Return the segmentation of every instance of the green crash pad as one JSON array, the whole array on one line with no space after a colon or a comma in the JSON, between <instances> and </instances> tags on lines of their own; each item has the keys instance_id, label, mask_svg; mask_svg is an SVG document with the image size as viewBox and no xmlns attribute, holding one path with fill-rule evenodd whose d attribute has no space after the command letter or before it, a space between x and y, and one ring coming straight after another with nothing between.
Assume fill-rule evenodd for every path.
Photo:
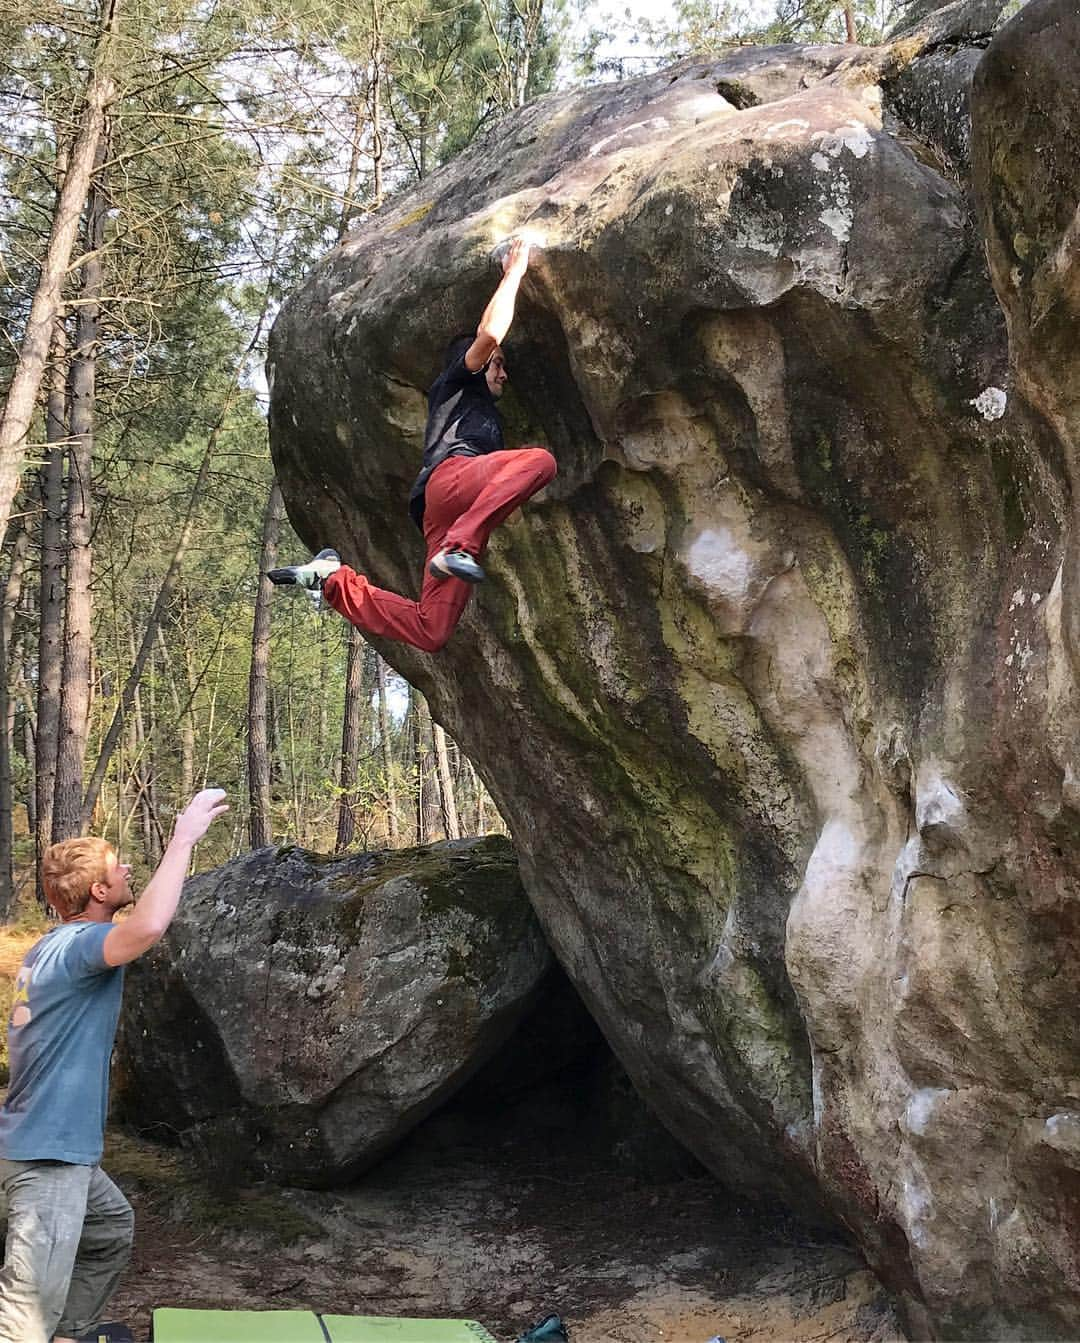
<instances>
[{"instance_id":1,"label":"green crash pad","mask_svg":"<svg viewBox=\"0 0 1080 1343\"><path fill-rule=\"evenodd\" d=\"M496 1343L492 1335L478 1323L470 1321L423 1318L355 1317L324 1315L322 1319L331 1343Z\"/></svg>"},{"instance_id":2,"label":"green crash pad","mask_svg":"<svg viewBox=\"0 0 1080 1343\"><path fill-rule=\"evenodd\" d=\"M186 1310L164 1308L153 1311L153 1343L496 1343L492 1335L477 1322L423 1318L360 1317L328 1315L321 1317L307 1311L252 1312L247 1311Z\"/></svg>"},{"instance_id":3,"label":"green crash pad","mask_svg":"<svg viewBox=\"0 0 1080 1343\"><path fill-rule=\"evenodd\" d=\"M308 1311L284 1311L266 1312L246 1311L190 1310L163 1308L153 1312L153 1343L326 1343L326 1337L317 1315Z\"/></svg>"}]
</instances>

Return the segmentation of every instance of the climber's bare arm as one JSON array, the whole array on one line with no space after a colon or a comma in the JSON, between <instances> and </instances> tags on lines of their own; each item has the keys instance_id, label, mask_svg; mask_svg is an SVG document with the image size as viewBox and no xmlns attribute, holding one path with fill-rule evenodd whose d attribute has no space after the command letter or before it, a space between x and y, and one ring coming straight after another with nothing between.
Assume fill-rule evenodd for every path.
<instances>
[{"instance_id":1,"label":"climber's bare arm","mask_svg":"<svg viewBox=\"0 0 1080 1343\"><path fill-rule=\"evenodd\" d=\"M528 265L530 245L525 239L515 238L511 242L503 258L503 276L480 321L475 340L465 354L464 363L469 372L478 372L485 367L497 347L502 343L513 321L517 291Z\"/></svg>"},{"instance_id":2,"label":"climber's bare arm","mask_svg":"<svg viewBox=\"0 0 1080 1343\"><path fill-rule=\"evenodd\" d=\"M215 819L229 810L223 790L211 788L200 791L177 818L173 835L157 868L130 917L112 927L103 942L103 956L107 965L114 967L129 963L144 953L164 936L176 912L193 849Z\"/></svg>"}]
</instances>

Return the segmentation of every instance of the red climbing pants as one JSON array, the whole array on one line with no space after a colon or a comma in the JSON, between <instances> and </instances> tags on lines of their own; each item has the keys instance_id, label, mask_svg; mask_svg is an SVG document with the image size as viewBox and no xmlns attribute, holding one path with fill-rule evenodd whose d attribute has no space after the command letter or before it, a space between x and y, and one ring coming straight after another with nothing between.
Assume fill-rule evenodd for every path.
<instances>
[{"instance_id":1,"label":"red climbing pants","mask_svg":"<svg viewBox=\"0 0 1080 1343\"><path fill-rule=\"evenodd\" d=\"M473 585L454 577L438 579L428 571L431 557L442 549L463 549L476 558L482 557L492 531L514 511L554 477L557 469L555 459L545 448L532 446L471 457L449 457L434 470L426 485L424 523L426 553L420 601L414 601L372 585L367 578L344 565L326 580L322 589L328 604L365 633L403 641L430 653L444 647L464 611Z\"/></svg>"}]
</instances>

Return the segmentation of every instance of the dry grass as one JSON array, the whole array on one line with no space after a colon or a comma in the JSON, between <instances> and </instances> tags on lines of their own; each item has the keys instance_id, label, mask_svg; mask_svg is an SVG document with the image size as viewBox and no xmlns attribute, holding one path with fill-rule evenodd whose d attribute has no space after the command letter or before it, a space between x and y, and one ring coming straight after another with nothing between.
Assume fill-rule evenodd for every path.
<instances>
[{"instance_id":1,"label":"dry grass","mask_svg":"<svg viewBox=\"0 0 1080 1343\"><path fill-rule=\"evenodd\" d=\"M45 930L44 922L40 928L27 928L19 924L0 927L0 981L13 983L17 971L27 951L40 937Z\"/></svg>"},{"instance_id":2,"label":"dry grass","mask_svg":"<svg viewBox=\"0 0 1080 1343\"><path fill-rule=\"evenodd\" d=\"M46 924L42 918L40 924L20 923L0 927L0 1012L5 1027L0 1032L0 1084L7 1085L9 1067L6 1024L11 1009L15 977L25 955L45 930Z\"/></svg>"}]
</instances>

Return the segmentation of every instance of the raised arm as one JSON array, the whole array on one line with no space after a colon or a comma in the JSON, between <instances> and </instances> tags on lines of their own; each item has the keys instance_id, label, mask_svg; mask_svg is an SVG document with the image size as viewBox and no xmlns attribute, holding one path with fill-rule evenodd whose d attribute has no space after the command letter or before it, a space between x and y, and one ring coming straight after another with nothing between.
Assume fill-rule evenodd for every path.
<instances>
[{"instance_id":1,"label":"raised arm","mask_svg":"<svg viewBox=\"0 0 1080 1343\"><path fill-rule=\"evenodd\" d=\"M175 914L194 845L203 837L213 820L228 810L223 789L206 789L197 794L177 819L172 837L160 863L130 916L109 931L103 945L104 960L111 966L121 966L143 954L163 936Z\"/></svg>"},{"instance_id":2,"label":"raised arm","mask_svg":"<svg viewBox=\"0 0 1080 1343\"><path fill-rule=\"evenodd\" d=\"M513 320L518 288L528 266L530 244L524 239L516 238L511 241L503 258L503 277L485 310L478 327L476 338L465 354L464 363L469 372L477 372L483 369L508 332Z\"/></svg>"}]
</instances>

